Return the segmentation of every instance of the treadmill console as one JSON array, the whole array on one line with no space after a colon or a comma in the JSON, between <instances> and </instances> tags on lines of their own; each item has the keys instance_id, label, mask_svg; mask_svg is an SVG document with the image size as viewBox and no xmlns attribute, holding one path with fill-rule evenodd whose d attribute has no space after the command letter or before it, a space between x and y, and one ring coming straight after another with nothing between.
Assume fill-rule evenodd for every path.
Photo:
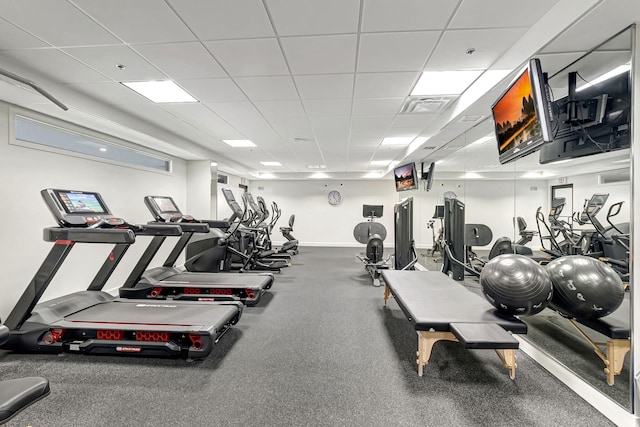
<instances>
[{"instance_id":1,"label":"treadmill console","mask_svg":"<svg viewBox=\"0 0 640 427\"><path fill-rule=\"evenodd\" d=\"M42 196L49 209L60 226L67 227L91 227L103 224L114 226L122 225L125 222L119 218L115 218L104 202L99 193L79 191L52 189L46 189L41 191Z\"/></svg>"},{"instance_id":2,"label":"treadmill console","mask_svg":"<svg viewBox=\"0 0 640 427\"><path fill-rule=\"evenodd\" d=\"M152 214L155 220L159 222L197 222L191 215L183 215L171 197L165 196L146 196L144 199L145 204Z\"/></svg>"}]
</instances>

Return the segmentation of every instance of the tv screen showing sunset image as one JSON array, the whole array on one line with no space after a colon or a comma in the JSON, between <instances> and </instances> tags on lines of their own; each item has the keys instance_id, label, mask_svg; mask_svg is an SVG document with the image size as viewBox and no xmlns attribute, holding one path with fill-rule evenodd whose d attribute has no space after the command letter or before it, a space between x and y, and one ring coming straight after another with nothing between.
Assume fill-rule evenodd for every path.
<instances>
[{"instance_id":1,"label":"tv screen showing sunset image","mask_svg":"<svg viewBox=\"0 0 640 427\"><path fill-rule=\"evenodd\" d=\"M493 111L494 120L498 142L499 153L501 154L523 143L541 137L541 132L540 127L536 113L532 87L528 70L525 70L504 95L494 106Z\"/></svg>"}]
</instances>

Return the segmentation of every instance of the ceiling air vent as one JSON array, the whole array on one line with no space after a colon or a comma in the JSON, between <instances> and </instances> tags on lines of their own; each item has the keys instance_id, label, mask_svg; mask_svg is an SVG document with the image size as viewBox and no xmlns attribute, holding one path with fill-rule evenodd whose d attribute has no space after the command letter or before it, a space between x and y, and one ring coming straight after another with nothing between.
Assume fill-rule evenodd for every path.
<instances>
[{"instance_id":1,"label":"ceiling air vent","mask_svg":"<svg viewBox=\"0 0 640 427\"><path fill-rule=\"evenodd\" d=\"M426 113L441 113L445 108L454 98L449 96L423 96L421 97L410 97L401 110L401 114Z\"/></svg>"}]
</instances>

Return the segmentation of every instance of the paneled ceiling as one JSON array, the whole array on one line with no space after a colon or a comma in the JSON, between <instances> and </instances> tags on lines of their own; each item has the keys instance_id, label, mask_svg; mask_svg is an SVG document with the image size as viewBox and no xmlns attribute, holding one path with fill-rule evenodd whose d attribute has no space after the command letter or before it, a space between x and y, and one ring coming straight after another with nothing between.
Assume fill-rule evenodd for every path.
<instances>
[{"instance_id":1,"label":"paneled ceiling","mask_svg":"<svg viewBox=\"0 0 640 427\"><path fill-rule=\"evenodd\" d=\"M371 164L376 161L438 160L452 155L466 144L458 136L487 119L490 105L510 77L530 57L539 53L546 71L553 73L625 26L640 20L638 0L451 0L109 0L2 0L0 10L0 67L34 81L70 107L66 113L25 87L3 77L0 82L0 99L93 128L186 159L209 159L217 161L220 169L253 179L270 176L303 180L318 170L308 166L322 166L329 178L359 178L370 172L387 173L387 167ZM433 113L401 113L422 71L463 70L485 71L467 91ZM197 103L155 104L124 86L120 82L171 79L197 99ZM408 146L382 146L384 137L423 138ZM257 148L232 148L221 141L230 139L251 139ZM261 162L280 162L282 166L263 166Z\"/></svg>"}]
</instances>

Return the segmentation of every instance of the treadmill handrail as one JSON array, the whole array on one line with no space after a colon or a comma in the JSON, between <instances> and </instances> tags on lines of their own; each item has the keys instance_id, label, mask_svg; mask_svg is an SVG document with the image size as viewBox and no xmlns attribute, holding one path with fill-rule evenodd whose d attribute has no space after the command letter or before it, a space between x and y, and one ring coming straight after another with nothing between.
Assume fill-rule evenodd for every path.
<instances>
[{"instance_id":1,"label":"treadmill handrail","mask_svg":"<svg viewBox=\"0 0 640 427\"><path fill-rule=\"evenodd\" d=\"M122 243L127 244L131 244L135 242L135 233L129 229L119 229L115 228L111 229L70 228L52 227L48 227L43 230L43 240L49 242L54 242L64 240L79 243L110 243L117 244Z\"/></svg>"},{"instance_id":2,"label":"treadmill handrail","mask_svg":"<svg viewBox=\"0 0 640 427\"><path fill-rule=\"evenodd\" d=\"M209 225L205 223L199 222L195 222L173 223L175 222L167 223L153 221L148 223L148 226L159 225L165 227L169 225L179 226L182 232L201 233L205 233L209 232Z\"/></svg>"},{"instance_id":3,"label":"treadmill handrail","mask_svg":"<svg viewBox=\"0 0 640 427\"><path fill-rule=\"evenodd\" d=\"M174 224L167 224L160 223L156 224L142 224L136 225L135 235L156 236L181 236L183 231L180 225Z\"/></svg>"}]
</instances>

